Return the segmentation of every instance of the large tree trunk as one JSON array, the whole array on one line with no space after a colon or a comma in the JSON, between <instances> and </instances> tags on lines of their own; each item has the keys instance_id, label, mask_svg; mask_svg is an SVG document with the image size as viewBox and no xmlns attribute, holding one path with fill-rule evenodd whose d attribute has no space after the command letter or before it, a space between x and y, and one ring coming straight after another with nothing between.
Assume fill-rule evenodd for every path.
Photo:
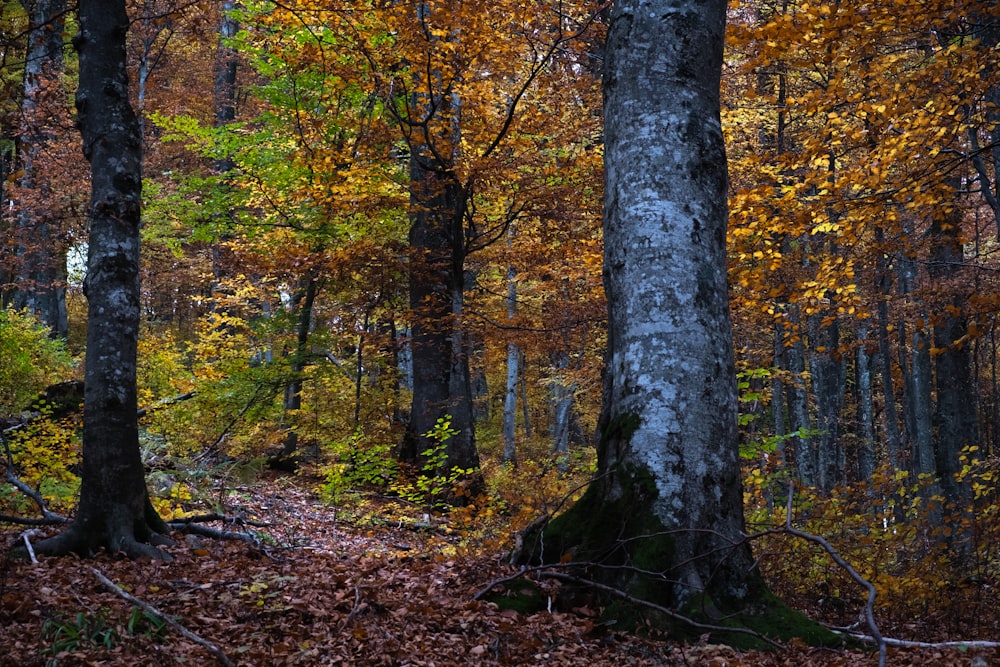
<instances>
[{"instance_id":1,"label":"large tree trunk","mask_svg":"<svg viewBox=\"0 0 1000 667\"><path fill-rule=\"evenodd\" d=\"M548 561L573 560L602 564L589 572L634 596L680 608L702 618L747 611L754 604L763 612L766 592L743 534L742 495L737 436L737 400L726 276L727 168L719 117L719 88L725 13L725 1L624 0L614 4L606 52L605 93L605 285L609 308L609 338L597 476L580 502L548 525L543 540L525 542L534 558Z\"/></svg>"},{"instance_id":2,"label":"large tree trunk","mask_svg":"<svg viewBox=\"0 0 1000 667\"><path fill-rule=\"evenodd\" d=\"M63 38L66 8L66 0L21 0L29 17L30 27L25 65L21 136L21 169L20 188L31 195L22 201L16 227L17 262L13 290L4 301L15 308L29 310L48 326L53 336L65 338L68 333L68 320L66 308L66 262L67 246L60 233L60 223L52 214L48 199L53 196L42 162L45 153L55 140L47 126L48 116L59 111L52 106L62 104L61 79L63 68Z\"/></svg>"},{"instance_id":3,"label":"large tree trunk","mask_svg":"<svg viewBox=\"0 0 1000 667\"><path fill-rule=\"evenodd\" d=\"M136 377L136 354L140 316L139 261L142 150L137 119L129 101L126 68L125 39L129 24L124 1L80 0L80 34L73 40L80 55L80 81L76 102L85 155L92 169L88 270L84 288L89 303L85 378L82 483L76 519L64 533L39 543L35 551L48 554L76 553L89 556L101 547L133 557L144 556L167 558L167 554L151 545L170 541L157 535L167 528L150 504L138 444Z\"/></svg>"}]
</instances>

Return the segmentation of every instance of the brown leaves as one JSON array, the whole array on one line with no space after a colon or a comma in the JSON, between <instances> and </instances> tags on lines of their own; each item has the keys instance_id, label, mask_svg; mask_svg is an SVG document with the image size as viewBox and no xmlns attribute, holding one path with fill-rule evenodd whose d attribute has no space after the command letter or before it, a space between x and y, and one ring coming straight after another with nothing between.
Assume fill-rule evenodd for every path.
<instances>
[{"instance_id":1,"label":"brown leaves","mask_svg":"<svg viewBox=\"0 0 1000 667\"><path fill-rule=\"evenodd\" d=\"M491 665L694 666L875 665L876 658L868 651L821 651L800 645L774 654L749 653L713 644L687 646L618 634L589 607L522 614L472 599L473 592L502 570L494 554L442 557L440 552L450 543L436 534L380 528L352 529L337 519L335 511L316 506L310 494L291 488L262 485L245 501L273 524L283 526L286 532L275 535L288 546L261 550L244 543L204 541L196 548L183 541L171 549L174 563L131 562L100 558L99 566L114 582L220 648L238 665ZM131 611L125 602L96 583L86 564L72 559L43 559L39 565L4 563L0 575L0 666L40 665L53 642L41 635L45 622L73 626L77 618L101 618L118 633L111 647L89 641L62 652L60 664L134 665L140 655L146 664L214 664L214 658L204 649L170 631L160 635L127 628ZM972 657L958 651L922 650L893 651L890 664L968 665ZM404 551L391 546L403 543L419 546Z\"/></svg>"}]
</instances>

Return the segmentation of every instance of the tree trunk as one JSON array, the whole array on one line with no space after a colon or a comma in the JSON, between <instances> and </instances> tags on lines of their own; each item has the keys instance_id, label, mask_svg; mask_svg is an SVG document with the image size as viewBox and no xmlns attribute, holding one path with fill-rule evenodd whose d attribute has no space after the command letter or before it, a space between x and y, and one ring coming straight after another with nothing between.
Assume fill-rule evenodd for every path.
<instances>
[{"instance_id":1,"label":"tree trunk","mask_svg":"<svg viewBox=\"0 0 1000 667\"><path fill-rule=\"evenodd\" d=\"M868 326L863 324L858 327L858 347L856 353L857 416L858 424L857 435L858 441L856 454L857 460L857 481L869 481L874 474L877 463L875 449L874 395L872 374L874 361L868 347Z\"/></svg>"},{"instance_id":2,"label":"tree trunk","mask_svg":"<svg viewBox=\"0 0 1000 667\"><path fill-rule=\"evenodd\" d=\"M790 441L797 476L804 486L816 486L818 475L815 450L815 435L811 426L808 405L807 374L805 364L805 348L798 305L788 305L789 313L789 321L792 326L793 343L785 348L785 357L787 361L787 369L791 378L787 391L787 400L790 424L790 433L796 434Z\"/></svg>"},{"instance_id":3,"label":"tree trunk","mask_svg":"<svg viewBox=\"0 0 1000 667\"><path fill-rule=\"evenodd\" d=\"M935 469L945 496L949 501L959 501L962 491L954 476L961 468L959 457L964 447L975 443L977 431L976 398L971 375L970 343L965 339L968 332L964 305L969 295L959 288L964 256L960 236L962 211L956 205L949 214L947 206L938 206L929 233L932 243L928 275L935 285L952 285L952 296L933 323L935 387L936 401L932 420L936 436L934 445ZM957 193L961 185L953 176L948 184L951 191Z\"/></svg>"},{"instance_id":4,"label":"tree trunk","mask_svg":"<svg viewBox=\"0 0 1000 667\"><path fill-rule=\"evenodd\" d=\"M827 313L819 312L808 317L810 353L809 357L811 385L816 404L816 428L813 464L816 473L815 486L825 493L843 481L844 455L840 439L840 415L845 387L845 365L839 350L840 342L839 327L835 319L829 323L823 323Z\"/></svg>"},{"instance_id":5,"label":"tree trunk","mask_svg":"<svg viewBox=\"0 0 1000 667\"><path fill-rule=\"evenodd\" d=\"M412 318L410 345L413 367L413 397L407 436L400 454L402 461L421 462L423 452L438 444L426 435L440 418L450 414L452 428L459 432L444 442L447 456L443 473L455 468L471 469L480 467L473 425L471 385L465 333L461 319L464 301L464 244L463 225L465 194L453 171L436 168L430 156L418 152L411 157L411 205L409 242L411 250L410 287L410 303Z\"/></svg>"},{"instance_id":6,"label":"tree trunk","mask_svg":"<svg viewBox=\"0 0 1000 667\"><path fill-rule=\"evenodd\" d=\"M764 601L765 589L743 535L742 496L737 436L737 399L726 280L727 168L719 116L719 88L725 15L725 1L622 0L614 4L606 51L605 94L605 285L609 309L609 338L597 476L582 500L547 526L543 540L525 543L538 560L601 562L589 575L611 582L631 595L686 610L693 615L718 619Z\"/></svg>"},{"instance_id":7,"label":"tree trunk","mask_svg":"<svg viewBox=\"0 0 1000 667\"><path fill-rule=\"evenodd\" d=\"M554 374L550 382L552 394L551 398L553 410L552 429L553 446L552 450L557 459L558 470L563 473L568 471L568 459L570 440L570 430L573 405L576 388L573 383L568 380L565 373L569 366L569 354L564 350L560 350L551 354Z\"/></svg>"},{"instance_id":8,"label":"tree trunk","mask_svg":"<svg viewBox=\"0 0 1000 667\"><path fill-rule=\"evenodd\" d=\"M508 343L507 358L507 372L503 416L503 435L504 439L502 461L516 466L517 461L516 452L516 414L518 381L520 374L519 364L520 360L520 348L512 338ZM516 268L513 263L507 265L507 320L512 324L517 314L517 295ZM511 253L515 227L511 226L508 230L507 237L507 250Z\"/></svg>"},{"instance_id":9,"label":"tree trunk","mask_svg":"<svg viewBox=\"0 0 1000 667\"><path fill-rule=\"evenodd\" d=\"M46 126L49 114L58 114L62 109L61 80L63 69L63 38L65 22L66 0L21 0L30 22L25 68L20 141L22 147L20 189L32 193L29 201L22 201L16 225L17 264L13 292L4 300L14 308L29 310L48 326L53 336L64 338L68 335L68 320L66 308L66 244L61 238L59 222L52 215L48 200L52 195L42 160L47 147L55 140Z\"/></svg>"},{"instance_id":10,"label":"tree trunk","mask_svg":"<svg viewBox=\"0 0 1000 667\"><path fill-rule=\"evenodd\" d=\"M141 141L137 119L129 101L125 46L128 23L124 0L81 0L79 4L80 32L73 41L80 55L80 83L76 98L79 126L92 174L88 270L84 288L88 301L88 316L84 410L82 482L76 519L65 532L36 545L38 553L91 555L100 547L134 557L170 558L152 544L170 542L157 535L167 528L150 504L138 444L136 376L136 354L140 315L139 273L141 198Z\"/></svg>"},{"instance_id":11,"label":"tree trunk","mask_svg":"<svg viewBox=\"0 0 1000 667\"><path fill-rule=\"evenodd\" d=\"M289 361L290 379L285 388L283 406L286 415L293 414L301 409L301 397L303 384L302 373L305 367L312 324L313 308L318 289L318 282L313 276L308 276L303 280L304 285L293 300L293 307L299 308L296 332L296 347ZM298 435L294 423L286 424L285 440L280 452L269 460L269 467L294 471L296 464L293 458L298 446Z\"/></svg>"},{"instance_id":12,"label":"tree trunk","mask_svg":"<svg viewBox=\"0 0 1000 667\"><path fill-rule=\"evenodd\" d=\"M892 373L892 352L889 336L888 296L890 287L888 263L883 255L880 259L878 267L878 280L879 299L877 305L878 327L878 354L882 393L884 404L884 415L883 422L885 429L889 463L893 471L902 470L903 456L902 440L900 434L896 395ZM876 239L879 244L884 244L884 231L880 228L876 228Z\"/></svg>"}]
</instances>

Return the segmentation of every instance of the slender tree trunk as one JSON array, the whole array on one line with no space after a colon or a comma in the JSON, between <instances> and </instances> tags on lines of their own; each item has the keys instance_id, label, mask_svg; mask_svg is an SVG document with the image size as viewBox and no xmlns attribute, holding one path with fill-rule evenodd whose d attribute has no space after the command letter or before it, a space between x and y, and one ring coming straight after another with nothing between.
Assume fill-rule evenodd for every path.
<instances>
[{"instance_id":1,"label":"slender tree trunk","mask_svg":"<svg viewBox=\"0 0 1000 667\"><path fill-rule=\"evenodd\" d=\"M883 423L885 428L888 460L893 471L902 470L904 456L899 424L897 403L892 371L892 352L889 336L888 298L890 286L890 277L887 263L883 258L878 265L878 284L879 298L877 306L878 328L878 358L884 409ZM876 239L880 246L884 244L884 231L880 228L876 228Z\"/></svg>"},{"instance_id":2,"label":"slender tree trunk","mask_svg":"<svg viewBox=\"0 0 1000 667\"><path fill-rule=\"evenodd\" d=\"M570 430L574 398L576 387L566 378L565 373L569 366L569 356L563 349L552 354L553 376L551 382L553 417L552 423L553 453L558 458L558 469L562 472L568 471L568 459L570 440Z\"/></svg>"},{"instance_id":3,"label":"slender tree trunk","mask_svg":"<svg viewBox=\"0 0 1000 667\"><path fill-rule=\"evenodd\" d=\"M47 554L76 553L89 556L101 547L133 557L169 558L166 553L150 545L165 542L158 534L167 528L150 504L138 444L136 373L136 358L140 313L139 264L142 147L137 119L129 101L126 68L125 39L129 24L123 0L79 0L80 34L73 40L80 55L80 80L76 103L84 150L92 171L88 272L84 287L88 302L88 316L84 411L82 482L76 519L64 533L38 543L36 551Z\"/></svg>"},{"instance_id":4,"label":"slender tree trunk","mask_svg":"<svg viewBox=\"0 0 1000 667\"><path fill-rule=\"evenodd\" d=\"M305 368L309 349L309 339L312 328L313 308L318 291L318 281L311 275L303 280L304 286L293 300L293 308L298 308L298 321L296 329L296 346L289 361L290 379L285 388L283 406L286 415L294 414L301 409L303 380L302 374ZM268 463L273 467L290 469L296 467L293 458L298 446L298 434L294 423L286 425L285 441L280 451Z\"/></svg>"},{"instance_id":5,"label":"slender tree trunk","mask_svg":"<svg viewBox=\"0 0 1000 667\"><path fill-rule=\"evenodd\" d=\"M808 317L810 340L810 367L811 385L816 404L815 469L815 486L826 493L843 481L844 455L840 439L840 415L845 387L845 369L843 359L839 352L840 342L839 327L836 320L828 324L823 324L824 312Z\"/></svg>"},{"instance_id":6,"label":"slender tree trunk","mask_svg":"<svg viewBox=\"0 0 1000 667\"><path fill-rule=\"evenodd\" d=\"M68 249L60 234L60 222L52 216L49 198L57 196L51 190L44 163L46 148L51 147L55 138L47 128L47 117L62 110L62 95L58 93L62 86L65 14L67 9L66 0L21 0L30 21L24 78L24 92L20 135L22 176L19 180L20 190L31 195L22 202L16 225L17 258L13 292L6 300L13 308L29 310L48 326L52 336L64 338L68 335L68 320L66 308L66 258Z\"/></svg>"},{"instance_id":7,"label":"slender tree trunk","mask_svg":"<svg viewBox=\"0 0 1000 667\"><path fill-rule=\"evenodd\" d=\"M869 351L867 338L869 333L868 326L863 323L858 329L858 345L856 353L857 418L858 422L857 439L857 480L868 481L873 476L877 463L875 447L874 395L872 374L874 361Z\"/></svg>"},{"instance_id":8,"label":"slender tree trunk","mask_svg":"<svg viewBox=\"0 0 1000 667\"><path fill-rule=\"evenodd\" d=\"M797 305L789 305L789 321L793 328L794 342L785 349L785 356L788 363L787 367L791 380L787 389L790 425L790 432L798 434L789 440L794 453L794 462L798 477L804 486L816 486L818 478L816 447L815 439L809 415L807 377L805 361L805 346L802 339L802 329Z\"/></svg>"},{"instance_id":9,"label":"slender tree trunk","mask_svg":"<svg viewBox=\"0 0 1000 667\"><path fill-rule=\"evenodd\" d=\"M516 464L516 420L517 392L519 373L520 350L515 342L512 340L508 342L507 359L507 371L503 417L503 431L504 443L502 459L504 463ZM508 321L513 321L516 316L516 301L517 297L516 272L514 265L510 264L507 269L508 292L507 297L507 315ZM511 244L508 238L508 249Z\"/></svg>"},{"instance_id":10,"label":"slender tree trunk","mask_svg":"<svg viewBox=\"0 0 1000 667\"><path fill-rule=\"evenodd\" d=\"M966 294L962 292L959 285L964 257L960 236L962 212L956 205L949 214L946 207L937 207L930 234L932 245L928 275L935 284L951 285L953 291L948 303L934 321L933 330L936 405L933 415L933 425L936 435L934 449L935 469L947 500L958 501L963 491L954 476L960 469L959 457L964 446L974 444L977 431L976 400L971 374L970 343L965 339L968 332L965 311ZM961 184L954 177L949 184L950 190L957 193Z\"/></svg>"}]
</instances>

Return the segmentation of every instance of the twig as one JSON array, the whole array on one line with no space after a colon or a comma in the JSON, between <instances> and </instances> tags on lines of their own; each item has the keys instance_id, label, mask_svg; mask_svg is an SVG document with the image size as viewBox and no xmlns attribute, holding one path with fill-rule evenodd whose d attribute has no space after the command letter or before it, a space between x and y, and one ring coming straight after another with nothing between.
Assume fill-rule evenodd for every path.
<instances>
[{"instance_id":1,"label":"twig","mask_svg":"<svg viewBox=\"0 0 1000 667\"><path fill-rule=\"evenodd\" d=\"M33 529L23 532L21 537L25 545L25 548L30 558L31 564L39 564L32 545L30 541L30 538L35 535L37 531Z\"/></svg>"},{"instance_id":2,"label":"twig","mask_svg":"<svg viewBox=\"0 0 1000 667\"><path fill-rule=\"evenodd\" d=\"M783 532L817 544L823 548L836 564L846 571L853 579L867 590L868 595L865 607L865 617L867 624L870 629L873 642L877 644L879 651L879 667L885 667L887 655L887 642L880 631L874 617L874 606L877 592L873 584L861 575L855 568L842 558L833 546L824 537L793 528L792 523L793 482L789 479L786 507L786 514Z\"/></svg>"},{"instance_id":3,"label":"twig","mask_svg":"<svg viewBox=\"0 0 1000 667\"><path fill-rule=\"evenodd\" d=\"M137 418L142 418L148 414L162 407L164 407L188 400L195 396L194 390L177 396L162 399L149 406L144 407L137 410Z\"/></svg>"},{"instance_id":4,"label":"twig","mask_svg":"<svg viewBox=\"0 0 1000 667\"><path fill-rule=\"evenodd\" d=\"M649 608L697 629L720 633L735 633L746 634L780 649L785 649L783 645L749 628L721 626L698 622L671 609L643 599L635 597L624 591L602 583L561 572L549 570L539 572L540 578L550 578L595 588L620 598L628 602Z\"/></svg>"},{"instance_id":5,"label":"twig","mask_svg":"<svg viewBox=\"0 0 1000 667\"><path fill-rule=\"evenodd\" d=\"M69 519L51 511L47 507L41 494L16 477L13 472L14 466L13 458L8 441L5 437L0 437L4 447L6 462L4 469L5 480L31 499L39 508L42 514L42 519L21 518L9 515L0 515L0 521L25 525L44 525L66 523Z\"/></svg>"},{"instance_id":6,"label":"twig","mask_svg":"<svg viewBox=\"0 0 1000 667\"><path fill-rule=\"evenodd\" d=\"M104 586L120 597L142 609L147 613L157 618L178 631L181 635L203 647L215 655L219 662L226 667L236 667L234 663L228 658L222 650L207 640L194 633L170 617L148 603L141 600L130 594L109 579L102 573L94 567L89 567L90 571L99 579Z\"/></svg>"},{"instance_id":7,"label":"twig","mask_svg":"<svg viewBox=\"0 0 1000 667\"><path fill-rule=\"evenodd\" d=\"M172 527L197 523L205 523L214 521L218 521L232 525L249 525L255 527L271 527L270 523L252 520L237 516L233 516L214 513L174 518L168 522Z\"/></svg>"}]
</instances>

